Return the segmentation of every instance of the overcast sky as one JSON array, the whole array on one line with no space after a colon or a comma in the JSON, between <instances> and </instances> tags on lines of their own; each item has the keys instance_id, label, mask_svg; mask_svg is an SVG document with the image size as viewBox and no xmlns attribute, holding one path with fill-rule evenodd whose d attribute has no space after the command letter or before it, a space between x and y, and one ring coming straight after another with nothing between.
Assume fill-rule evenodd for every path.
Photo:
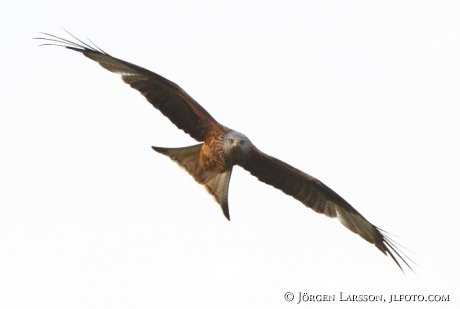
<instances>
[{"instance_id":1,"label":"overcast sky","mask_svg":"<svg viewBox=\"0 0 460 309\"><path fill-rule=\"evenodd\" d=\"M450 302L432 304L438 308L456 307L460 295L459 238L460 143L460 1L95 1L8 1L0 10L1 57L0 96L0 308L293 308L297 306L351 308L355 303L337 301L340 293L383 295L388 303L392 294L450 295ZM108 53L158 73L180 85L221 123L246 134L258 148L320 179L348 201L373 224L391 233L416 265L404 275L391 259L334 220L315 213L294 199L261 182L239 167L234 168L229 195L231 222L227 221L210 195L186 173L167 158L151 150L150 146L179 147L197 144L115 75L75 52L55 47L38 47L40 42L32 39L45 32L69 38L62 27L81 39L89 38ZM297 304L299 293L336 295L336 302ZM396 308L419 307L417 302L391 304ZM294 292L295 301L285 302L285 292Z\"/></svg>"}]
</instances>

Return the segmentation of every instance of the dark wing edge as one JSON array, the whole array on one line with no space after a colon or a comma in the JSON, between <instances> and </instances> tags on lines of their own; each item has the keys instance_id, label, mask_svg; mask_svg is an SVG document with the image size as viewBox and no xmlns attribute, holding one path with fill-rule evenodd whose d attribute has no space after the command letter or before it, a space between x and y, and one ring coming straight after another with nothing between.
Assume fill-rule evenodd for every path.
<instances>
[{"instance_id":1,"label":"dark wing edge","mask_svg":"<svg viewBox=\"0 0 460 309\"><path fill-rule=\"evenodd\" d=\"M87 57L97 62L104 68L110 71L121 75L123 81L138 91L156 108L180 129L187 133L196 140L202 142L211 135L225 131L226 128L221 125L200 105L178 85L155 73L136 65L111 56L98 47L89 40L94 46L94 47L80 40L68 32L77 42L65 39L46 33L41 33L46 37L39 37L34 39L44 40L48 42L40 45L51 45L64 47L81 53Z\"/></svg>"},{"instance_id":2,"label":"dark wing edge","mask_svg":"<svg viewBox=\"0 0 460 309\"><path fill-rule=\"evenodd\" d=\"M367 241L373 244L383 253L390 256L393 260L404 273L404 271L400 262L401 261L413 272L414 272L408 261L415 263L397 247L402 247L389 237L386 232L372 224L367 220L346 201L331 189L317 179L281 161L262 152L254 147L250 156L246 162L239 165L263 182L274 187L295 198L308 207L317 212L332 218L337 217L343 225L353 232L359 235Z\"/></svg>"}]
</instances>

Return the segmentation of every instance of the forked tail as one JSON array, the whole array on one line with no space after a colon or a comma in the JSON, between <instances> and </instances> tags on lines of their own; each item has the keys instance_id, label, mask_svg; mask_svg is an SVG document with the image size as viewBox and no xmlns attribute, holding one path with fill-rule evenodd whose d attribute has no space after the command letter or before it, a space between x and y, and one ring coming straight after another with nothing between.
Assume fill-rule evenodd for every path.
<instances>
[{"instance_id":1,"label":"forked tail","mask_svg":"<svg viewBox=\"0 0 460 309\"><path fill-rule=\"evenodd\" d=\"M203 144L199 144L197 145L179 148L165 148L152 146L152 149L160 153L169 157L183 168L199 183L203 185L219 204L226 218L230 220L228 204L228 190L232 169L232 168L223 173L218 173L204 168L199 164L200 152Z\"/></svg>"}]
</instances>

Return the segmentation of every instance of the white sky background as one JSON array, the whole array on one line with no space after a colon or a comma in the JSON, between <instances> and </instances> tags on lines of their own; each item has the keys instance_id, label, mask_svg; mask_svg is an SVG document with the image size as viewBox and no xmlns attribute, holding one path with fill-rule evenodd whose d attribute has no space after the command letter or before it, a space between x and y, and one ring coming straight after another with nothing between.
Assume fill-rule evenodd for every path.
<instances>
[{"instance_id":1,"label":"white sky background","mask_svg":"<svg viewBox=\"0 0 460 309\"><path fill-rule=\"evenodd\" d=\"M317 294L383 294L389 302L389 294L450 294L451 302L432 304L438 308L456 307L460 293L458 201L460 164L460 2L454 1L201 1L78 1L10 1L0 9L1 58L0 91L0 308L295 308L282 297L287 292ZM158 73L180 85L223 124L246 134L258 148L320 179L346 199L372 223L396 235L395 240L414 252L405 251L418 265L404 276L392 260L337 222L317 214L287 195L262 183L241 168L234 168L230 189L231 222L227 222L213 198L173 162L151 150L149 146L180 147L196 143L113 74L73 51L52 47L38 47L39 42L31 39L43 31L68 38L62 27L82 39L88 37L108 53ZM356 304L337 302L298 305L322 308L348 308ZM396 308L420 306L416 303L392 304Z\"/></svg>"}]
</instances>

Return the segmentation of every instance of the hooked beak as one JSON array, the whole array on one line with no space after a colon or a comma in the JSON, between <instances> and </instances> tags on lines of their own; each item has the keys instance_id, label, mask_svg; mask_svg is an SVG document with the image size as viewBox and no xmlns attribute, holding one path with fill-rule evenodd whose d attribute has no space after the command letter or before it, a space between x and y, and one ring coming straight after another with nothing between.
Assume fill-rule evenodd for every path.
<instances>
[{"instance_id":1,"label":"hooked beak","mask_svg":"<svg viewBox=\"0 0 460 309\"><path fill-rule=\"evenodd\" d=\"M239 140L234 140L232 143L232 147L240 146L238 145L240 144Z\"/></svg>"}]
</instances>

